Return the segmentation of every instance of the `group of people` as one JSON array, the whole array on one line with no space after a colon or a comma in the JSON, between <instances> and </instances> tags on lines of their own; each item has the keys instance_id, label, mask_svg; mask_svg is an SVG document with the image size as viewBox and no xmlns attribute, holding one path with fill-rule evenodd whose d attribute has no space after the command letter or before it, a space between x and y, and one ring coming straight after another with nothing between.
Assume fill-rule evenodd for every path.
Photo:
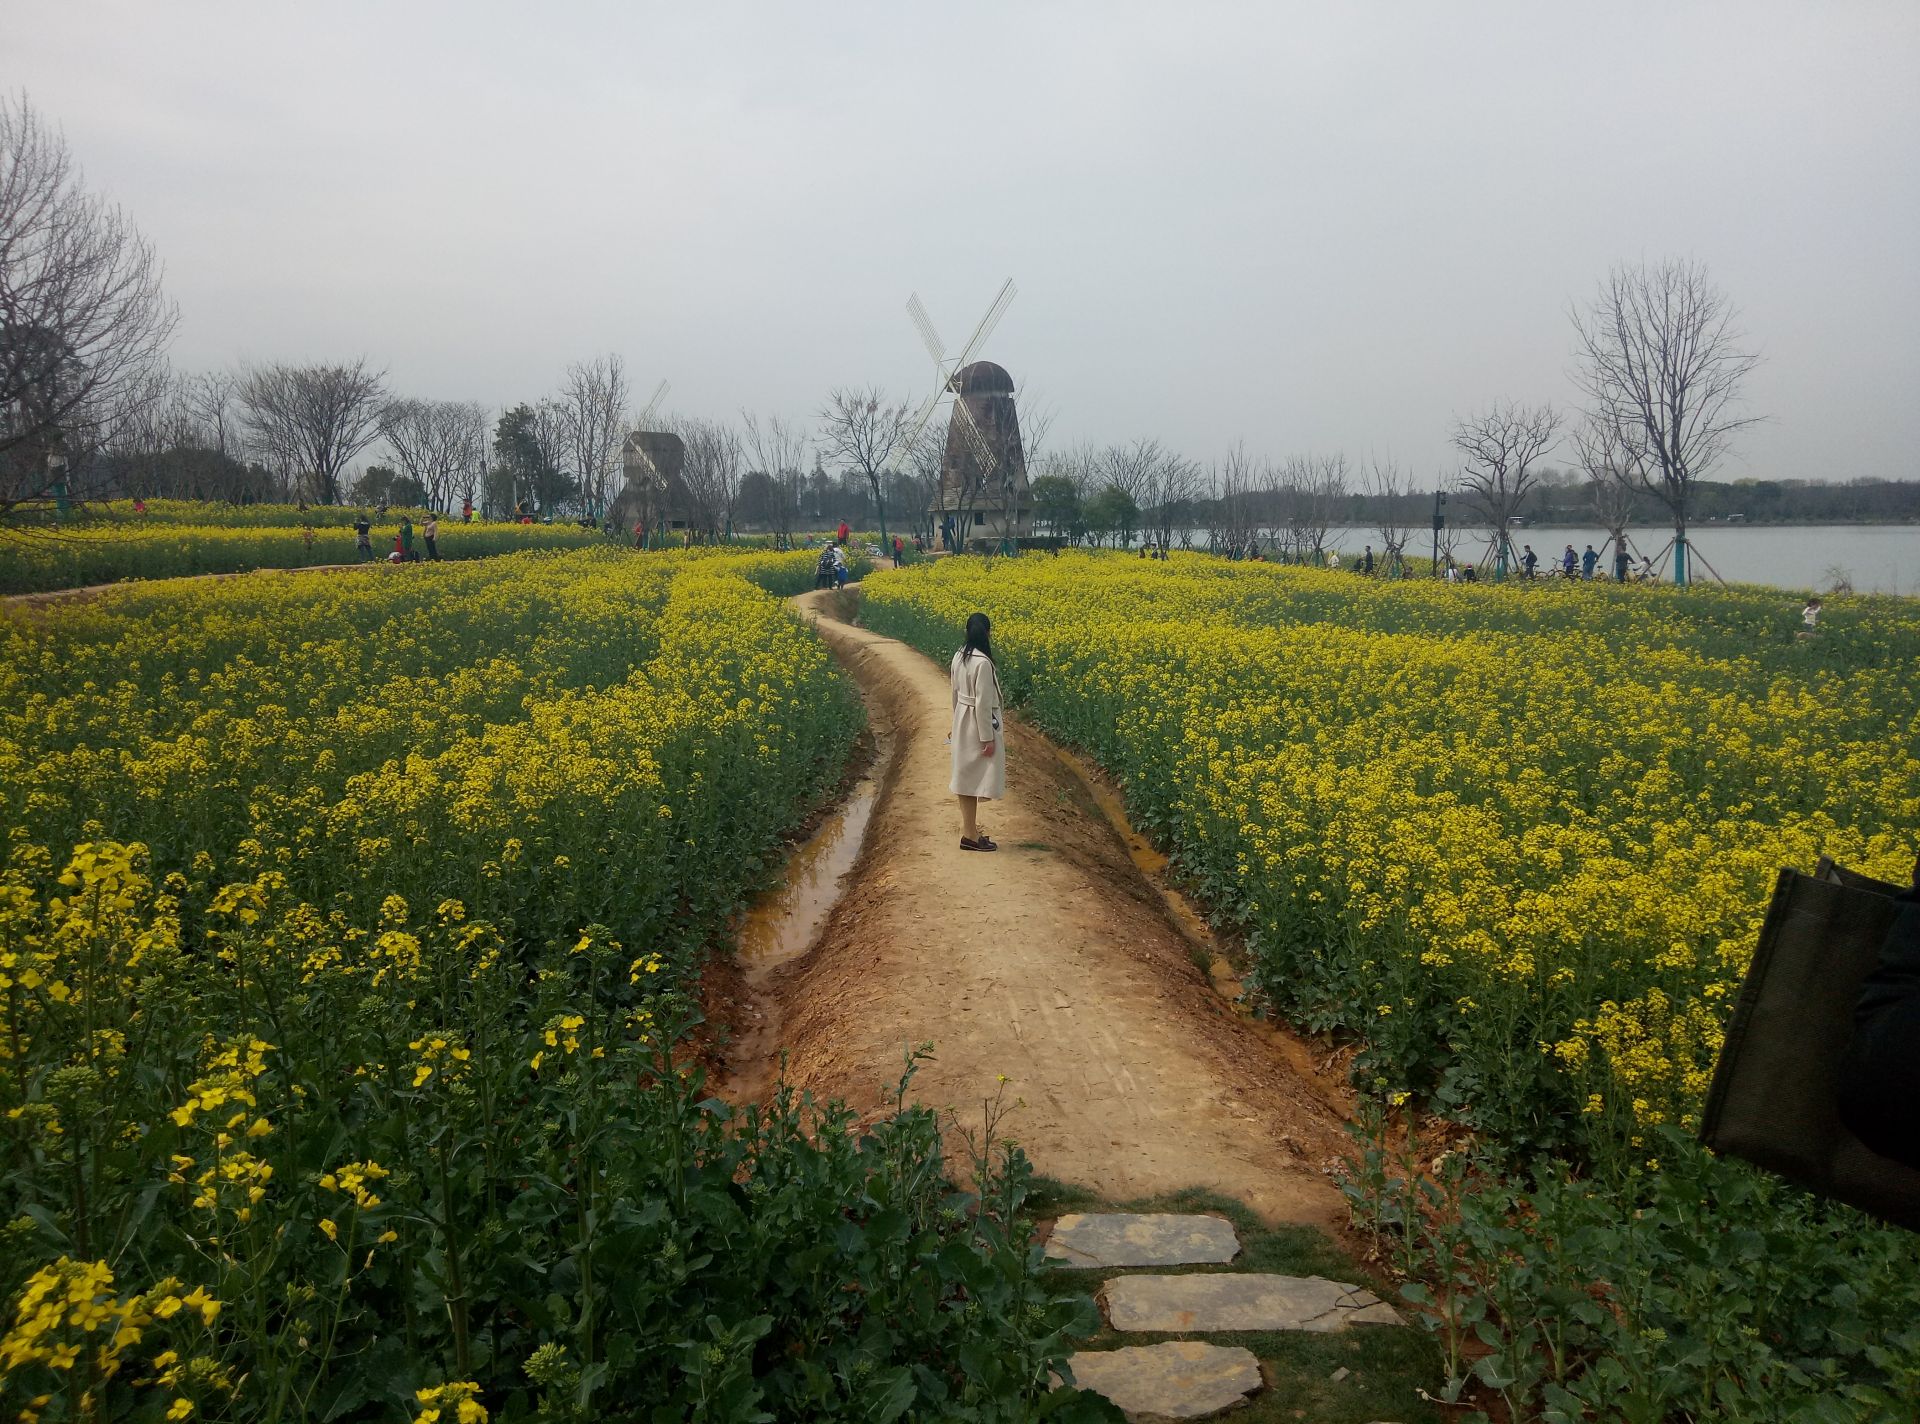
<instances>
[{"instance_id":1,"label":"group of people","mask_svg":"<svg viewBox=\"0 0 1920 1424\"><path fill-rule=\"evenodd\" d=\"M816 588L844 588L849 578L849 565L841 542L835 541L822 550L816 565Z\"/></svg>"},{"instance_id":2,"label":"group of people","mask_svg":"<svg viewBox=\"0 0 1920 1424\"><path fill-rule=\"evenodd\" d=\"M1562 578L1576 578L1591 581L1602 558L1592 543L1588 543L1583 553L1577 553L1573 544L1569 543L1557 562ZM1632 581L1652 582L1657 578L1650 557L1642 554L1637 569L1624 541L1618 541L1613 560L1613 578L1621 583ZM1525 578L1534 580L1538 575L1539 557L1529 544L1525 545L1519 561Z\"/></svg>"},{"instance_id":3,"label":"group of people","mask_svg":"<svg viewBox=\"0 0 1920 1424\"><path fill-rule=\"evenodd\" d=\"M385 556L389 563L419 562L421 555L415 548L415 527L409 515L403 514L398 529L393 538L393 549ZM375 557L371 539L373 522L362 512L356 516L354 524L357 552L363 562L372 561ZM439 529L437 514L429 512L419 529L427 561L438 561L437 540ZM387 506L383 503L378 510L383 517Z\"/></svg>"}]
</instances>

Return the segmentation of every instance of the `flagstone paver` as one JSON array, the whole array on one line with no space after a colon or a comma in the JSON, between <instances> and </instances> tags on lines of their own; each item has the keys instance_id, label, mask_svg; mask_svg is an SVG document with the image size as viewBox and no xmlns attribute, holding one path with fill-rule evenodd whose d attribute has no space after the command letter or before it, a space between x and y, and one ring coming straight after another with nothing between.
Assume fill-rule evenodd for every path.
<instances>
[{"instance_id":1,"label":"flagstone paver","mask_svg":"<svg viewBox=\"0 0 1920 1424\"><path fill-rule=\"evenodd\" d=\"M1073 1268L1108 1268L1228 1263L1239 1253L1239 1243L1232 1224L1218 1216L1187 1214L1084 1213L1063 1215L1058 1219L1045 1249L1048 1260Z\"/></svg>"},{"instance_id":2,"label":"flagstone paver","mask_svg":"<svg viewBox=\"0 0 1920 1424\"><path fill-rule=\"evenodd\" d=\"M1076 1385L1103 1395L1126 1414L1181 1419L1200 1419L1238 1405L1263 1386L1258 1360L1249 1350L1191 1341L1176 1341L1147 1346L1133 1346L1107 1351L1080 1351L1067 1362Z\"/></svg>"},{"instance_id":3,"label":"flagstone paver","mask_svg":"<svg viewBox=\"0 0 1920 1424\"><path fill-rule=\"evenodd\" d=\"M1356 1324L1399 1324L1399 1319L1390 1307L1364 1288L1323 1278L1249 1273L1119 1276L1105 1283L1104 1295L1109 1321L1117 1331L1179 1333L1195 1331L1283 1330L1331 1333Z\"/></svg>"}]
</instances>

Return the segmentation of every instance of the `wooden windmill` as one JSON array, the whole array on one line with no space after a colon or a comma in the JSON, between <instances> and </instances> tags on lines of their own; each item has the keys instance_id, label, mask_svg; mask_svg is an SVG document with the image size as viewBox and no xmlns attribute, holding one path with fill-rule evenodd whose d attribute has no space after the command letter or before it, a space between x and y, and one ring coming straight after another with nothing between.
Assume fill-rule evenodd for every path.
<instances>
[{"instance_id":1,"label":"wooden windmill","mask_svg":"<svg viewBox=\"0 0 1920 1424\"><path fill-rule=\"evenodd\" d=\"M623 492L614 505L621 525L633 519L645 527L649 544L652 545L677 506L684 512L684 491L680 480L685 450L679 437L671 432L650 430L669 388L667 380L661 380L622 446Z\"/></svg>"},{"instance_id":2,"label":"wooden windmill","mask_svg":"<svg viewBox=\"0 0 1920 1424\"><path fill-rule=\"evenodd\" d=\"M1026 475L1010 376L996 364L974 359L1016 295L1014 282L1008 278L958 354L950 357L917 293L911 296L906 307L935 365L934 390L914 419L896 459L914 449L928 421L943 399L953 398L938 487L928 512L959 550L970 541L995 540L1005 543L1032 532Z\"/></svg>"}]
</instances>

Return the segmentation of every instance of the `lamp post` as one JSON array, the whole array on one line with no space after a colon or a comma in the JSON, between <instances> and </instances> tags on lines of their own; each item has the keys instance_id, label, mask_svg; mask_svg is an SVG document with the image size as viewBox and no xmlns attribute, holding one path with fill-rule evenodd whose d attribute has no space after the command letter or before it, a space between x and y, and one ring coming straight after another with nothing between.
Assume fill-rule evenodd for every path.
<instances>
[{"instance_id":1,"label":"lamp post","mask_svg":"<svg viewBox=\"0 0 1920 1424\"><path fill-rule=\"evenodd\" d=\"M70 510L69 490L67 484L69 463L64 448L64 437L56 431L52 440L47 458L50 489L53 495L57 512L64 517Z\"/></svg>"},{"instance_id":2,"label":"lamp post","mask_svg":"<svg viewBox=\"0 0 1920 1424\"><path fill-rule=\"evenodd\" d=\"M1434 510L1432 522L1433 538L1432 575L1438 577L1440 573L1438 543L1439 535L1445 524L1445 516L1441 510L1447 500L1444 491L1436 489Z\"/></svg>"}]
</instances>

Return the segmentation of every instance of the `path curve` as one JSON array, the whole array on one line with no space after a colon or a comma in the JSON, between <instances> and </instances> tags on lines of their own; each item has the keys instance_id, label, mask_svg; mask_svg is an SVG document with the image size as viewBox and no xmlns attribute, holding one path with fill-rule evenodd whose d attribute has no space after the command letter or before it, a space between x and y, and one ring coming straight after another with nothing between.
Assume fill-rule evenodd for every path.
<instances>
[{"instance_id":1,"label":"path curve","mask_svg":"<svg viewBox=\"0 0 1920 1424\"><path fill-rule=\"evenodd\" d=\"M945 671L908 646L836 618L831 592L794 599L894 728L894 749L862 854L815 947L771 983L791 1083L872 1112L899 1071L904 1045L932 1040L936 1056L919 1071L913 1097L975 1124L1003 1074L1022 1103L1006 1124L1042 1173L1120 1200L1201 1186L1244 1201L1268 1220L1330 1225L1344 1214L1328 1172L1346 1138L1318 1091L1216 997L1164 903L1132 862L1122 841L1040 732L1010 718L1008 799L983 805L981 820L1003 849L993 855L960 851L956 801L947 791L949 698Z\"/></svg>"}]
</instances>

